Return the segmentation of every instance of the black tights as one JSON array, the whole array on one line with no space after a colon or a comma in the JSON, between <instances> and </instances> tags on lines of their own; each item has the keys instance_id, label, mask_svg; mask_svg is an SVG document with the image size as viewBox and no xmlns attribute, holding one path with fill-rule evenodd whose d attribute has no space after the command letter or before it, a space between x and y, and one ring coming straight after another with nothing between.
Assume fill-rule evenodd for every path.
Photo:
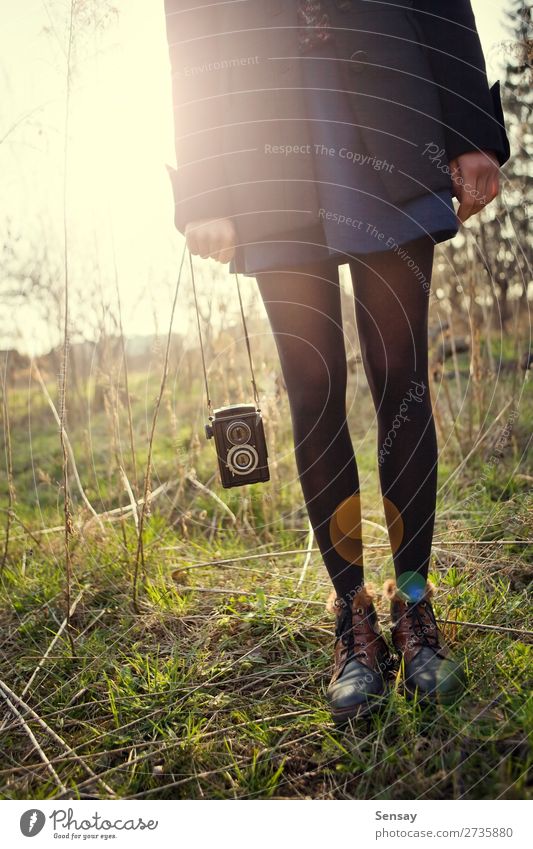
<instances>
[{"instance_id":1,"label":"black tights","mask_svg":"<svg viewBox=\"0 0 533 849\"><path fill-rule=\"evenodd\" d=\"M437 444L428 383L427 329L429 296L434 247L432 239L424 237L396 249L350 258L350 269L355 299L355 312L364 367L377 415L379 475L396 576L412 570L427 578L435 514L437 471ZM363 560L358 472L346 419L347 362L342 323L338 265L327 262L317 265L257 273L257 280L275 339L289 399L298 472L311 524L327 569L339 597L349 597L363 582Z\"/></svg>"}]
</instances>

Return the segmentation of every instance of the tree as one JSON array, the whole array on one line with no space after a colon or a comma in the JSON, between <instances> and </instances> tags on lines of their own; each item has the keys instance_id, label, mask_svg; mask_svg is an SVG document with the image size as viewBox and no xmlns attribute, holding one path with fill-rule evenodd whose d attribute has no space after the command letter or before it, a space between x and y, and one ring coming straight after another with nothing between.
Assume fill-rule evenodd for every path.
<instances>
[{"instance_id":1,"label":"tree","mask_svg":"<svg viewBox=\"0 0 533 849\"><path fill-rule=\"evenodd\" d=\"M508 0L508 7L505 11L505 26L511 37L501 45L506 59L501 87L502 101L507 129L511 143L511 157L503 169L501 193L494 205L494 216L483 224L481 235L481 245L486 268L493 281L499 304L499 316L495 315L496 322L506 324L510 317L509 293L512 286L521 286L521 302L525 308L527 298L532 256L530 225L533 209L533 176L531 162L531 155L533 151L533 135L531 124L533 109L533 48L531 7L521 0Z\"/></svg>"}]
</instances>

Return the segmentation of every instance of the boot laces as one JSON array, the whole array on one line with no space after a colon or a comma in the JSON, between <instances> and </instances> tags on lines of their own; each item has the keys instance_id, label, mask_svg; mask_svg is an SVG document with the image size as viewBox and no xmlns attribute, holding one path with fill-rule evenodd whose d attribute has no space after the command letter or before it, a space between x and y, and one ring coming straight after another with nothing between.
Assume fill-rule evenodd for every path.
<instances>
[{"instance_id":1,"label":"boot laces","mask_svg":"<svg viewBox=\"0 0 533 849\"><path fill-rule=\"evenodd\" d=\"M347 651L347 659L354 658L367 658L367 653L366 649L367 643L364 637L369 627L369 621L370 611L365 617L363 608L357 608L352 611L351 607L346 607L341 616L336 631L336 637L341 640ZM355 612L356 617L352 616Z\"/></svg>"},{"instance_id":2,"label":"boot laces","mask_svg":"<svg viewBox=\"0 0 533 849\"><path fill-rule=\"evenodd\" d=\"M421 645L426 646L434 650L438 650L440 646L436 621L431 605L423 601L412 605L408 605L406 611L406 615L409 619L414 634Z\"/></svg>"}]
</instances>

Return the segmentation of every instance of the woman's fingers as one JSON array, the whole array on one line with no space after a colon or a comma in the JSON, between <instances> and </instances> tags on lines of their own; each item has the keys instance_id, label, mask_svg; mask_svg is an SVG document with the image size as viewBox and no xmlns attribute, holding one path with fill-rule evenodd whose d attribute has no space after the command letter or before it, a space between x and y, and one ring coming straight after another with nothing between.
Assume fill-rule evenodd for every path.
<instances>
[{"instance_id":1,"label":"woman's fingers","mask_svg":"<svg viewBox=\"0 0 533 849\"><path fill-rule=\"evenodd\" d=\"M235 232L233 222L229 219L220 219L217 231L217 250L212 255L216 260L222 263L227 263L232 259L234 254Z\"/></svg>"},{"instance_id":2,"label":"woman's fingers","mask_svg":"<svg viewBox=\"0 0 533 849\"><path fill-rule=\"evenodd\" d=\"M187 223L185 233L187 246L191 254L195 255L199 255L203 258L207 257L206 249L208 248L205 229L202 221L196 221Z\"/></svg>"},{"instance_id":3,"label":"woman's fingers","mask_svg":"<svg viewBox=\"0 0 533 849\"><path fill-rule=\"evenodd\" d=\"M222 224L223 236L221 247L221 249L217 258L220 263L228 263L233 258L235 251L236 234L233 221L229 219L223 219L221 223Z\"/></svg>"},{"instance_id":4,"label":"woman's fingers","mask_svg":"<svg viewBox=\"0 0 533 849\"><path fill-rule=\"evenodd\" d=\"M457 212L457 216L463 224L473 212L474 201L468 165L468 162L464 163L464 157L462 156L454 160L450 164L453 191L455 196L459 202L459 206Z\"/></svg>"},{"instance_id":5,"label":"woman's fingers","mask_svg":"<svg viewBox=\"0 0 533 849\"><path fill-rule=\"evenodd\" d=\"M464 223L474 212L474 197L475 185L471 186L469 169L461 167L460 172L462 180L459 184L458 191L459 207L457 214L460 221Z\"/></svg>"},{"instance_id":6,"label":"woman's fingers","mask_svg":"<svg viewBox=\"0 0 533 849\"><path fill-rule=\"evenodd\" d=\"M216 259L221 245L221 232L219 222L214 222L213 224L207 223L205 226L207 250L207 257L211 257Z\"/></svg>"},{"instance_id":7,"label":"woman's fingers","mask_svg":"<svg viewBox=\"0 0 533 849\"><path fill-rule=\"evenodd\" d=\"M487 194L489 198L487 202L491 202L499 193L500 188L499 167L498 170L487 178Z\"/></svg>"},{"instance_id":8,"label":"woman's fingers","mask_svg":"<svg viewBox=\"0 0 533 849\"><path fill-rule=\"evenodd\" d=\"M227 247L219 252L219 255L215 259L224 264L230 262L234 255L234 246L230 247Z\"/></svg>"},{"instance_id":9,"label":"woman's fingers","mask_svg":"<svg viewBox=\"0 0 533 849\"><path fill-rule=\"evenodd\" d=\"M457 213L459 220L464 223L468 218L484 209L497 195L499 191L499 163L494 153L490 151L472 151L461 155L450 161L450 169L453 191L459 202Z\"/></svg>"},{"instance_id":10,"label":"woman's fingers","mask_svg":"<svg viewBox=\"0 0 533 849\"><path fill-rule=\"evenodd\" d=\"M482 189L480 186L481 198L482 202L485 207L493 200L497 193L493 188L494 184L494 179L491 174L487 174L483 182Z\"/></svg>"},{"instance_id":11,"label":"woman's fingers","mask_svg":"<svg viewBox=\"0 0 533 849\"><path fill-rule=\"evenodd\" d=\"M221 262L229 262L234 254L235 232L233 222L229 219L206 219L190 222L186 225L185 234L188 248L192 254L199 255L205 259L211 257Z\"/></svg>"}]
</instances>

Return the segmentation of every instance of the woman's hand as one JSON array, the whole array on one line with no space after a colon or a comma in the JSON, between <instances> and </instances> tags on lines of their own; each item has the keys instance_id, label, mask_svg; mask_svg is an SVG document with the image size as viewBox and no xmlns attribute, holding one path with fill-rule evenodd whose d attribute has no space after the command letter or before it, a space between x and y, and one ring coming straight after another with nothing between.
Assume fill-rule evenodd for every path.
<instances>
[{"instance_id":1,"label":"woman's hand","mask_svg":"<svg viewBox=\"0 0 533 849\"><path fill-rule=\"evenodd\" d=\"M236 236L234 225L232 219L221 218L217 219L203 219L190 222L186 225L185 234L187 246L192 255L198 254L203 258L211 257L222 263L228 263L234 257Z\"/></svg>"},{"instance_id":2,"label":"woman's hand","mask_svg":"<svg viewBox=\"0 0 533 849\"><path fill-rule=\"evenodd\" d=\"M499 192L499 163L494 151L469 151L451 160L449 164L453 186L453 192L459 201L457 216L463 224L472 215L477 214L495 198Z\"/></svg>"}]
</instances>

